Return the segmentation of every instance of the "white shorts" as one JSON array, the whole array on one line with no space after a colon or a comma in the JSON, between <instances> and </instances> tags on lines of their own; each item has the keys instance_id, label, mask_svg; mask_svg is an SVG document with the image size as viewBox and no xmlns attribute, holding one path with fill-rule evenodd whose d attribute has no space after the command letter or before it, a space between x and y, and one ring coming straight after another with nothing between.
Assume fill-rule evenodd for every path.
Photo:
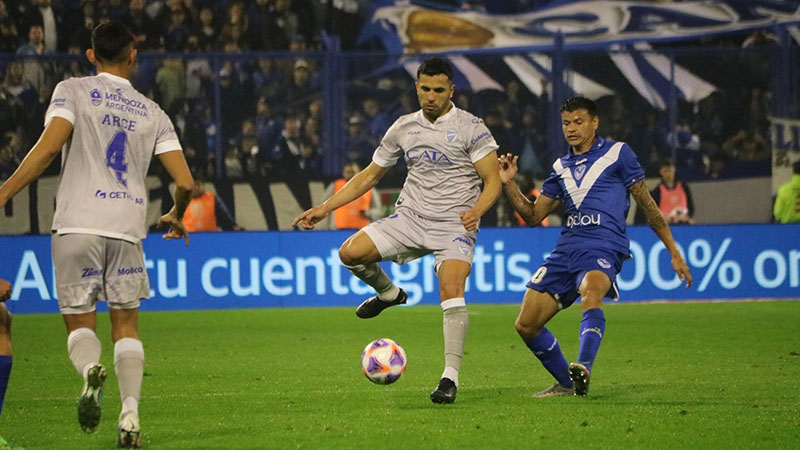
<instances>
[{"instance_id":1,"label":"white shorts","mask_svg":"<svg viewBox=\"0 0 800 450\"><path fill-rule=\"evenodd\" d=\"M95 311L97 301L107 301L110 309L134 309L140 307L140 299L149 298L150 287L144 262L141 241L135 244L128 241L87 234L53 234L51 240L59 307L62 314L79 314Z\"/></svg>"},{"instance_id":2,"label":"white shorts","mask_svg":"<svg viewBox=\"0 0 800 450\"><path fill-rule=\"evenodd\" d=\"M460 222L446 221L438 221L424 218L405 208L400 208L397 213L366 226L363 230L371 239L376 246L383 261L389 260L402 264L431 253L435 255L435 267L437 271L443 261L453 259L464 261L471 265L472 263L477 231L468 232Z\"/></svg>"}]
</instances>

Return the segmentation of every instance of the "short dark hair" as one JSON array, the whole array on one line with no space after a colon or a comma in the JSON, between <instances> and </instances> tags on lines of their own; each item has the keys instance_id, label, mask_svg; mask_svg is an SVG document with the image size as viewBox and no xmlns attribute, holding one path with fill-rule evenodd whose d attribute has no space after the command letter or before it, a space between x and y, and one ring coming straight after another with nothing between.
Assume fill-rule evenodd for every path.
<instances>
[{"instance_id":1,"label":"short dark hair","mask_svg":"<svg viewBox=\"0 0 800 450\"><path fill-rule=\"evenodd\" d=\"M675 166L675 162L670 158L662 158L659 164L659 168L661 168L671 166Z\"/></svg>"},{"instance_id":2,"label":"short dark hair","mask_svg":"<svg viewBox=\"0 0 800 450\"><path fill-rule=\"evenodd\" d=\"M800 175L800 160L796 161L795 161L792 166L793 168L793 173L796 174Z\"/></svg>"},{"instance_id":3,"label":"short dark hair","mask_svg":"<svg viewBox=\"0 0 800 450\"><path fill-rule=\"evenodd\" d=\"M436 75L443 74L447 76L448 80L452 81L454 73L452 66L447 60L439 57L433 57L422 62L417 71L417 80L422 75L434 76Z\"/></svg>"},{"instance_id":4,"label":"short dark hair","mask_svg":"<svg viewBox=\"0 0 800 450\"><path fill-rule=\"evenodd\" d=\"M134 37L126 26L122 23L118 21L113 21L96 26L92 32L91 38L92 46L96 58L102 62L115 63L119 63L125 61L128 56L128 52L134 41Z\"/></svg>"},{"instance_id":5,"label":"short dark hair","mask_svg":"<svg viewBox=\"0 0 800 450\"><path fill-rule=\"evenodd\" d=\"M588 112L591 117L595 117L597 114L597 108L595 102L583 96L578 95L568 98L562 105L559 112L571 112L576 111L580 109L584 109Z\"/></svg>"}]
</instances>

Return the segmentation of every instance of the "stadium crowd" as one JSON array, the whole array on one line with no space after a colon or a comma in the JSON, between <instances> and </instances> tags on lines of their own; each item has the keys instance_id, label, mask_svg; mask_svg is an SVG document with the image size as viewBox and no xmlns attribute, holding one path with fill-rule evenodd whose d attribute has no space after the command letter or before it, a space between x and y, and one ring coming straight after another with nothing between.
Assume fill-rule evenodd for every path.
<instances>
[{"instance_id":1,"label":"stadium crowd","mask_svg":"<svg viewBox=\"0 0 800 450\"><path fill-rule=\"evenodd\" d=\"M343 50L377 50L377 42L357 43L358 33L369 14L370 2L311 0L249 0L243 1L163 0L0 0L0 180L9 176L41 130L42 118L55 84L63 78L88 74L93 68L82 55L89 46L90 30L99 23L118 18L132 29L140 52L138 72L132 81L137 88L159 102L175 123L192 169L213 178L304 177L331 180L340 174L324 172L322 163L323 103L321 54L327 36L338 35ZM703 70L704 63L688 68L721 88L698 103L679 102L677 128L669 129L669 113L654 109L634 93L602 97L598 101L601 135L631 143L649 176L658 176L658 163L665 157L674 157L680 177L695 180L769 174L770 145L767 139L767 116L772 104L770 57L756 50L777 44L771 34L760 32L747 36L729 36L692 44L741 48L742 52L721 52L714 57L731 71ZM528 177L540 179L547 175L554 156L546 152L547 95L535 97L514 77L497 74L504 91L457 91L455 103L483 118L502 149L522 155L520 168ZM342 122L344 160L367 164L383 133L398 116L418 110L412 79L401 70L370 77L353 75L369 56L347 58L346 110ZM431 1L440 6L509 13L526 11L548 2Z\"/></svg>"}]
</instances>

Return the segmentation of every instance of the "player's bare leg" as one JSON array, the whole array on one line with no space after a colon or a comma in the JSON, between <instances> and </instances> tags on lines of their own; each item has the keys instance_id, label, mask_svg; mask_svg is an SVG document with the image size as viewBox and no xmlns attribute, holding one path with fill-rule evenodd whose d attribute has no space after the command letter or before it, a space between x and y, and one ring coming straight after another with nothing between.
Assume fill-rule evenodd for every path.
<instances>
[{"instance_id":1,"label":"player's bare leg","mask_svg":"<svg viewBox=\"0 0 800 450\"><path fill-rule=\"evenodd\" d=\"M78 400L78 421L83 431L87 433L94 433L101 419L103 398L103 386L107 374L104 367L99 363L101 354L101 344L95 333L96 327L96 315L93 311L79 314L62 314L68 334L68 347L69 357L76 370L84 379L84 385L81 395Z\"/></svg>"},{"instance_id":2,"label":"player's bare leg","mask_svg":"<svg viewBox=\"0 0 800 450\"><path fill-rule=\"evenodd\" d=\"M523 299L521 309L515 323L516 330L527 346L540 361L545 368L556 380L555 384L540 392L533 395L538 398L568 395L574 395L573 384L569 376L568 364L555 337L544 325L558 313L559 309L557 302L550 293L527 289Z\"/></svg>"},{"instance_id":3,"label":"player's bare leg","mask_svg":"<svg viewBox=\"0 0 800 450\"><path fill-rule=\"evenodd\" d=\"M595 270L588 272L584 277L579 287L583 316L579 331L580 344L577 362L569 365L570 376L574 383L576 395L584 395L588 393L592 367L605 331L605 319L602 307L603 299L611 287L611 282L608 276L601 271Z\"/></svg>"},{"instance_id":4,"label":"player's bare leg","mask_svg":"<svg viewBox=\"0 0 800 450\"><path fill-rule=\"evenodd\" d=\"M118 435L118 448L138 448L140 444L140 433L138 407L140 397L143 374L144 356L143 347L138 335L138 308L132 309L110 309L112 339L115 343L114 350L114 365L119 387L122 409L119 416Z\"/></svg>"},{"instance_id":5,"label":"player's bare leg","mask_svg":"<svg viewBox=\"0 0 800 450\"><path fill-rule=\"evenodd\" d=\"M361 303L355 312L359 318L368 318L375 317L387 307L406 303L407 295L404 291L396 286L378 264L381 259L380 253L370 237L363 231L359 231L345 241L340 248L339 253L342 263L357 277L376 290L377 294Z\"/></svg>"},{"instance_id":6,"label":"player's bare leg","mask_svg":"<svg viewBox=\"0 0 800 450\"><path fill-rule=\"evenodd\" d=\"M456 398L459 374L465 340L468 331L469 319L464 297L466 279L470 272L472 266L464 261L452 259L442 262L438 271L440 296L443 313L443 328L445 363L445 368L438 386L431 394L431 400L435 403L452 403Z\"/></svg>"}]
</instances>

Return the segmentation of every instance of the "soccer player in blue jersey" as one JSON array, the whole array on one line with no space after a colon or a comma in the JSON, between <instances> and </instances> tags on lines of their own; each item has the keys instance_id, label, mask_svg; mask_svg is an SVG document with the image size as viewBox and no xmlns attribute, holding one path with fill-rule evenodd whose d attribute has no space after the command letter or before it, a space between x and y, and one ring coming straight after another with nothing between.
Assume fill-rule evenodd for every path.
<instances>
[{"instance_id":1,"label":"soccer player in blue jersey","mask_svg":"<svg viewBox=\"0 0 800 450\"><path fill-rule=\"evenodd\" d=\"M630 194L643 209L649 225L662 241L671 255L673 268L688 289L692 282L691 274L675 243L668 225L651 196L644 180L644 173L633 151L627 144L604 139L596 135L599 122L594 102L582 96L568 98L560 109L563 134L570 147L567 154L554 163L535 203L529 201L514 182L518 157L507 154L499 158L500 176L504 191L527 225L536 226L562 203L566 207L564 229L552 253L530 279L515 326L523 341L557 381L554 385L533 396L587 395L592 367L605 331L605 318L602 307L604 297L616 299L619 294L615 282L624 260L630 258L628 237L625 233ZM579 334L580 343L577 362L568 364L556 339L544 325L559 311L570 306L580 295L583 314Z\"/></svg>"}]
</instances>

